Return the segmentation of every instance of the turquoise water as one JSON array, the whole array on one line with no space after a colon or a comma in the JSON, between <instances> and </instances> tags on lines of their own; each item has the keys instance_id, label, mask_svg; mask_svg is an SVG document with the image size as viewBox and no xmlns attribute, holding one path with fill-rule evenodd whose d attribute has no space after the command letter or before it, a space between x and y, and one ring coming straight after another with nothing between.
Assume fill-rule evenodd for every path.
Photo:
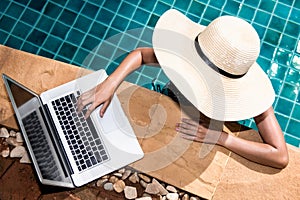
<instances>
[{"instance_id":1,"label":"turquoise water","mask_svg":"<svg viewBox=\"0 0 300 200\"><path fill-rule=\"evenodd\" d=\"M221 15L228 15L239 16L252 24L259 34L261 41L261 51L258 62L270 78L276 93L276 99L273 105L279 122L284 132L287 143L300 147L300 97L299 93L300 83L300 43L299 39L300 25L300 0L280 0L276 1L266 0L196 0L192 1L184 0L144 1L140 0L66 0L17 0L13 1L0 0L0 44L86 68L97 70L104 67L109 74L113 71L128 52L139 46L151 46L151 37L152 29L161 14L171 8L178 9L195 22L206 25L215 18ZM163 85L168 79L159 68L143 67L139 70L131 74L126 80L151 89L152 80L157 84ZM250 119L239 122L255 129L254 121Z\"/></svg>"}]
</instances>

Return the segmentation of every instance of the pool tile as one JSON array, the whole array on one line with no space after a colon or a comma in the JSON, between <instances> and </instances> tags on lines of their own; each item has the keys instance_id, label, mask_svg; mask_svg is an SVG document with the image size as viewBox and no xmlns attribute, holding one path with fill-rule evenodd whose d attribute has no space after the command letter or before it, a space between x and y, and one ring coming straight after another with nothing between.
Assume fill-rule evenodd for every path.
<instances>
[{"instance_id":1,"label":"pool tile","mask_svg":"<svg viewBox=\"0 0 300 200\"><path fill-rule=\"evenodd\" d=\"M189 9L189 13L193 14L199 17L201 16L205 8L205 4L201 3L202 2L192 1L191 5Z\"/></svg>"},{"instance_id":2,"label":"pool tile","mask_svg":"<svg viewBox=\"0 0 300 200\"><path fill-rule=\"evenodd\" d=\"M5 11L8 7L8 6L11 2L7 0L1 0L0 3L0 14Z\"/></svg>"},{"instance_id":3,"label":"pool tile","mask_svg":"<svg viewBox=\"0 0 300 200\"><path fill-rule=\"evenodd\" d=\"M290 61L292 57L292 53L290 51L286 51L280 48L278 48L276 53L274 57L274 60L278 63L284 65L289 65L290 63Z\"/></svg>"},{"instance_id":4,"label":"pool tile","mask_svg":"<svg viewBox=\"0 0 300 200\"><path fill-rule=\"evenodd\" d=\"M128 3L124 2L122 2L118 11L118 14L122 15L126 17L131 18L135 10L135 7L132 5Z\"/></svg>"},{"instance_id":5,"label":"pool tile","mask_svg":"<svg viewBox=\"0 0 300 200\"><path fill-rule=\"evenodd\" d=\"M296 103L294 107L293 114L292 112L292 117L300 121L300 104L298 104Z\"/></svg>"},{"instance_id":6,"label":"pool tile","mask_svg":"<svg viewBox=\"0 0 300 200\"><path fill-rule=\"evenodd\" d=\"M95 37L94 37L87 35L82 44L82 47L88 50L92 50L93 49L98 45L100 44L101 40Z\"/></svg>"},{"instance_id":7,"label":"pool tile","mask_svg":"<svg viewBox=\"0 0 300 200\"><path fill-rule=\"evenodd\" d=\"M156 1L147 1L141 0L138 5L139 7L149 11L152 11L155 5Z\"/></svg>"},{"instance_id":8,"label":"pool tile","mask_svg":"<svg viewBox=\"0 0 300 200\"><path fill-rule=\"evenodd\" d=\"M283 131L284 134L285 132L287 127L288 121L289 123L289 118L285 116L279 114L275 112L275 115L278 122L282 131Z\"/></svg>"},{"instance_id":9,"label":"pool tile","mask_svg":"<svg viewBox=\"0 0 300 200\"><path fill-rule=\"evenodd\" d=\"M24 7L19 5L15 3L11 3L7 9L6 12L7 15L9 16L17 19L20 18L21 14L23 13Z\"/></svg>"},{"instance_id":10,"label":"pool tile","mask_svg":"<svg viewBox=\"0 0 300 200\"><path fill-rule=\"evenodd\" d=\"M234 1L227 1L226 5L224 7L224 11L226 11L226 12L231 14L232 15L237 15L237 12L238 14L240 4Z\"/></svg>"},{"instance_id":11,"label":"pool tile","mask_svg":"<svg viewBox=\"0 0 300 200\"><path fill-rule=\"evenodd\" d=\"M94 5L89 3L85 3L85 4L82 10L81 9L81 14L82 14L92 19L94 19L97 13L99 8L98 7Z\"/></svg>"},{"instance_id":12,"label":"pool tile","mask_svg":"<svg viewBox=\"0 0 300 200\"><path fill-rule=\"evenodd\" d=\"M286 132L296 137L300 138L300 121L298 121L291 119L289 122L287 129L287 131Z\"/></svg>"},{"instance_id":13,"label":"pool tile","mask_svg":"<svg viewBox=\"0 0 300 200\"><path fill-rule=\"evenodd\" d=\"M29 26L21 22L18 22L15 26L13 30L12 29L12 34L15 36L22 38L26 38L31 30L32 30L32 27Z\"/></svg>"},{"instance_id":14,"label":"pool tile","mask_svg":"<svg viewBox=\"0 0 300 200\"><path fill-rule=\"evenodd\" d=\"M292 84L299 85L300 83L300 71L298 70L297 70L290 68L287 74L286 79L285 81Z\"/></svg>"},{"instance_id":15,"label":"pool tile","mask_svg":"<svg viewBox=\"0 0 300 200\"><path fill-rule=\"evenodd\" d=\"M74 12L78 12L82 9L84 2L84 1L73 0L69 0L67 3L66 8L67 8L73 11Z\"/></svg>"},{"instance_id":16,"label":"pool tile","mask_svg":"<svg viewBox=\"0 0 300 200\"><path fill-rule=\"evenodd\" d=\"M90 30L89 31L90 34L99 38L103 38L105 34L108 27L100 23L96 22L95 21L92 25Z\"/></svg>"},{"instance_id":17,"label":"pool tile","mask_svg":"<svg viewBox=\"0 0 300 200\"><path fill-rule=\"evenodd\" d=\"M85 35L84 33L76 29L71 29L68 34L66 40L74 44L75 44L79 45L82 41Z\"/></svg>"},{"instance_id":18,"label":"pool tile","mask_svg":"<svg viewBox=\"0 0 300 200\"><path fill-rule=\"evenodd\" d=\"M299 92L298 89L299 91L299 87L286 83L283 86L282 90L281 91L280 96L283 97L287 98L293 101L295 100Z\"/></svg>"},{"instance_id":19,"label":"pool tile","mask_svg":"<svg viewBox=\"0 0 300 200\"><path fill-rule=\"evenodd\" d=\"M59 48L62 43L62 41L56 37L49 35L48 36L45 41L43 45L43 48L52 52L55 53L57 52Z\"/></svg>"},{"instance_id":20,"label":"pool tile","mask_svg":"<svg viewBox=\"0 0 300 200\"><path fill-rule=\"evenodd\" d=\"M64 43L63 42L59 51L59 54L64 57L70 60L72 60L73 57L75 53L77 48L75 48L77 47L69 43L65 42Z\"/></svg>"},{"instance_id":21,"label":"pool tile","mask_svg":"<svg viewBox=\"0 0 300 200\"><path fill-rule=\"evenodd\" d=\"M297 39L291 37L286 35L282 35L281 41L279 46L285 49L292 51L295 49L295 44L297 43Z\"/></svg>"},{"instance_id":22,"label":"pool tile","mask_svg":"<svg viewBox=\"0 0 300 200\"><path fill-rule=\"evenodd\" d=\"M50 52L43 49L41 49L38 54L38 55L52 59L54 56L54 54Z\"/></svg>"},{"instance_id":23,"label":"pool tile","mask_svg":"<svg viewBox=\"0 0 300 200\"><path fill-rule=\"evenodd\" d=\"M292 59L291 66L295 69L300 70L300 56L296 54L295 54Z\"/></svg>"},{"instance_id":24,"label":"pool tile","mask_svg":"<svg viewBox=\"0 0 300 200\"><path fill-rule=\"evenodd\" d=\"M294 137L290 136L292 135L286 134L284 136L286 142L297 147L300 147L300 139L298 139Z\"/></svg>"},{"instance_id":25,"label":"pool tile","mask_svg":"<svg viewBox=\"0 0 300 200\"><path fill-rule=\"evenodd\" d=\"M260 39L263 39L264 35L265 35L266 29L265 27L254 23L254 24L251 25L255 28L255 29L258 34Z\"/></svg>"},{"instance_id":26,"label":"pool tile","mask_svg":"<svg viewBox=\"0 0 300 200\"><path fill-rule=\"evenodd\" d=\"M285 26L286 21L285 20L275 16L272 16L270 23L270 28L274 29L280 32L282 32Z\"/></svg>"},{"instance_id":27,"label":"pool tile","mask_svg":"<svg viewBox=\"0 0 300 200\"><path fill-rule=\"evenodd\" d=\"M44 7L47 1L45 0L31 0L28 6L29 7L37 11L42 11L42 10Z\"/></svg>"},{"instance_id":28,"label":"pool tile","mask_svg":"<svg viewBox=\"0 0 300 200\"><path fill-rule=\"evenodd\" d=\"M286 27L284 31L284 33L294 37L298 38L300 34L300 25L293 22L287 22Z\"/></svg>"},{"instance_id":29,"label":"pool tile","mask_svg":"<svg viewBox=\"0 0 300 200\"><path fill-rule=\"evenodd\" d=\"M108 25L109 25L114 17L115 14L112 12L104 8L102 8L98 14L96 18L96 21L100 21L105 24Z\"/></svg>"},{"instance_id":30,"label":"pool tile","mask_svg":"<svg viewBox=\"0 0 300 200\"><path fill-rule=\"evenodd\" d=\"M250 20L250 22L253 18L255 13L255 9L252 8L248 6L244 5L243 7L242 5L239 15L240 17L246 19L246 20Z\"/></svg>"},{"instance_id":31,"label":"pool tile","mask_svg":"<svg viewBox=\"0 0 300 200\"><path fill-rule=\"evenodd\" d=\"M27 42L25 42L22 47L21 49L24 51L35 54L38 52L39 47L36 46Z\"/></svg>"},{"instance_id":32,"label":"pool tile","mask_svg":"<svg viewBox=\"0 0 300 200\"><path fill-rule=\"evenodd\" d=\"M63 9L63 8L57 5L50 2L48 2L48 3L44 10L43 14L44 14L52 18L56 19L60 14Z\"/></svg>"},{"instance_id":33,"label":"pool tile","mask_svg":"<svg viewBox=\"0 0 300 200\"><path fill-rule=\"evenodd\" d=\"M300 15L300 10L294 9L292 9L289 20L293 21L297 23L299 23Z\"/></svg>"},{"instance_id":34,"label":"pool tile","mask_svg":"<svg viewBox=\"0 0 300 200\"><path fill-rule=\"evenodd\" d=\"M105 1L104 5L103 3L103 7L104 7L114 12L117 10L118 10L118 8L121 2L121 0L115 0L111 1Z\"/></svg>"},{"instance_id":35,"label":"pool tile","mask_svg":"<svg viewBox=\"0 0 300 200\"><path fill-rule=\"evenodd\" d=\"M62 39L66 39L64 38L66 37L68 32L69 32L70 28L71 27L67 26L64 24L58 21L54 24L54 25L51 31L51 35L52 34Z\"/></svg>"},{"instance_id":36,"label":"pool tile","mask_svg":"<svg viewBox=\"0 0 300 200\"><path fill-rule=\"evenodd\" d=\"M210 21L211 21L215 19L219 16L220 16L220 11L212 7L207 7L205 14L203 16L204 18Z\"/></svg>"},{"instance_id":37,"label":"pool tile","mask_svg":"<svg viewBox=\"0 0 300 200\"><path fill-rule=\"evenodd\" d=\"M66 25L67 25L71 26L74 22L77 16L78 15L73 12L66 9L64 9L61 14L59 18L59 20L65 24Z\"/></svg>"},{"instance_id":38,"label":"pool tile","mask_svg":"<svg viewBox=\"0 0 300 200\"><path fill-rule=\"evenodd\" d=\"M1 29L5 31L10 32L15 24L16 23L15 20L9 17L5 16L3 16L0 20L0 25Z\"/></svg>"},{"instance_id":39,"label":"pool tile","mask_svg":"<svg viewBox=\"0 0 300 200\"><path fill-rule=\"evenodd\" d=\"M22 40L11 35L6 42L7 44L8 45L13 48L17 49L21 49L20 48L23 42Z\"/></svg>"},{"instance_id":40,"label":"pool tile","mask_svg":"<svg viewBox=\"0 0 300 200\"><path fill-rule=\"evenodd\" d=\"M5 32L0 29L0 43L3 44L5 43L6 39L7 39L9 34Z\"/></svg>"},{"instance_id":41,"label":"pool tile","mask_svg":"<svg viewBox=\"0 0 300 200\"><path fill-rule=\"evenodd\" d=\"M279 42L279 40L281 35L282 34L278 32L270 29L268 30L267 31L265 37L265 41L270 43L271 44L276 46Z\"/></svg>"},{"instance_id":42,"label":"pool tile","mask_svg":"<svg viewBox=\"0 0 300 200\"><path fill-rule=\"evenodd\" d=\"M44 41L47 36L47 34L38 30L34 29L30 34L27 39L28 39L28 41L33 43L34 44L38 46L41 46L42 45Z\"/></svg>"},{"instance_id":43,"label":"pool tile","mask_svg":"<svg viewBox=\"0 0 300 200\"><path fill-rule=\"evenodd\" d=\"M271 45L264 42L263 41L261 48L260 55L264 56L265 58L269 58L269 59L273 57L273 54L275 50L275 47Z\"/></svg>"},{"instance_id":44,"label":"pool tile","mask_svg":"<svg viewBox=\"0 0 300 200\"><path fill-rule=\"evenodd\" d=\"M37 23L36 28L43 30L45 32L49 32L52 27L54 23L54 20L50 18L45 15L43 16L41 16L41 17Z\"/></svg>"},{"instance_id":45,"label":"pool tile","mask_svg":"<svg viewBox=\"0 0 300 200\"><path fill-rule=\"evenodd\" d=\"M14 1L19 3L25 5L25 6L29 4L28 3L31 1L29 0L14 0ZM1 1L2 1L3 0L1 0Z\"/></svg>"},{"instance_id":46,"label":"pool tile","mask_svg":"<svg viewBox=\"0 0 300 200\"><path fill-rule=\"evenodd\" d=\"M163 2L158 1L155 7L154 12L155 14L160 15L161 15L166 11L171 8L171 6Z\"/></svg>"},{"instance_id":47,"label":"pool tile","mask_svg":"<svg viewBox=\"0 0 300 200\"><path fill-rule=\"evenodd\" d=\"M255 8L259 5L260 1L261 0L244 0L244 4L250 5L251 6Z\"/></svg>"},{"instance_id":48,"label":"pool tile","mask_svg":"<svg viewBox=\"0 0 300 200\"><path fill-rule=\"evenodd\" d=\"M129 22L129 20L121 16L117 15L114 19L111 25L113 27L121 31L124 31L126 28Z\"/></svg>"},{"instance_id":49,"label":"pool tile","mask_svg":"<svg viewBox=\"0 0 300 200\"><path fill-rule=\"evenodd\" d=\"M259 5L259 9L272 13L273 10L275 6L275 2L274 1L266 0L261 0Z\"/></svg>"},{"instance_id":50,"label":"pool tile","mask_svg":"<svg viewBox=\"0 0 300 200\"><path fill-rule=\"evenodd\" d=\"M89 28L92 23L92 20L88 19L88 18L81 15L79 15L76 20L75 25L74 23L74 27L79 29L83 31L83 32L87 32Z\"/></svg>"},{"instance_id":51,"label":"pool tile","mask_svg":"<svg viewBox=\"0 0 300 200\"><path fill-rule=\"evenodd\" d=\"M174 7L176 7L178 9L183 10L187 10L189 6L190 2L188 1L177 1L179 0L175 1Z\"/></svg>"},{"instance_id":52,"label":"pool tile","mask_svg":"<svg viewBox=\"0 0 300 200\"><path fill-rule=\"evenodd\" d=\"M217 8L220 9L223 7L226 2L226 0L219 0L217 1L210 1L210 4L209 5Z\"/></svg>"},{"instance_id":53,"label":"pool tile","mask_svg":"<svg viewBox=\"0 0 300 200\"><path fill-rule=\"evenodd\" d=\"M287 6L283 4L279 3L278 2L274 11L274 14L285 19L287 18L290 10L290 7Z\"/></svg>"},{"instance_id":54,"label":"pool tile","mask_svg":"<svg viewBox=\"0 0 300 200\"><path fill-rule=\"evenodd\" d=\"M137 39L127 35L124 35L121 41L120 42L119 46L125 50L127 51L131 51L135 49L137 46L138 41Z\"/></svg>"},{"instance_id":55,"label":"pool tile","mask_svg":"<svg viewBox=\"0 0 300 200\"><path fill-rule=\"evenodd\" d=\"M288 68L284 65L279 65L276 63L272 63L271 67L268 74L269 74L270 77L272 77L276 78L280 80L284 80L285 74L286 76L287 70Z\"/></svg>"},{"instance_id":56,"label":"pool tile","mask_svg":"<svg viewBox=\"0 0 300 200\"><path fill-rule=\"evenodd\" d=\"M274 78L270 78L270 80L272 84L274 90L276 94L280 94L278 93L282 90L281 89L283 82L281 80Z\"/></svg>"},{"instance_id":57,"label":"pool tile","mask_svg":"<svg viewBox=\"0 0 300 200\"><path fill-rule=\"evenodd\" d=\"M159 18L160 17L154 14L153 13L150 17L148 22L147 25L151 27L154 27L157 22Z\"/></svg>"},{"instance_id":58,"label":"pool tile","mask_svg":"<svg viewBox=\"0 0 300 200\"><path fill-rule=\"evenodd\" d=\"M148 22L149 16L150 14L144 10L143 10L139 8L137 8L134 14L133 19L136 21L141 23L142 24L146 24Z\"/></svg>"},{"instance_id":59,"label":"pool tile","mask_svg":"<svg viewBox=\"0 0 300 200\"><path fill-rule=\"evenodd\" d=\"M64 0L49 0L56 3L62 6L64 6L66 3L66 1Z\"/></svg>"},{"instance_id":60,"label":"pool tile","mask_svg":"<svg viewBox=\"0 0 300 200\"><path fill-rule=\"evenodd\" d=\"M81 66L81 67L85 67L87 66L82 66L82 62L83 63L86 58L89 54L90 52L86 50L80 48L80 49L77 50L77 52L74 57L74 62L78 64L77 65Z\"/></svg>"},{"instance_id":61,"label":"pool tile","mask_svg":"<svg viewBox=\"0 0 300 200\"><path fill-rule=\"evenodd\" d=\"M300 9L300 0L295 0L294 3L294 7Z\"/></svg>"},{"instance_id":62,"label":"pool tile","mask_svg":"<svg viewBox=\"0 0 300 200\"><path fill-rule=\"evenodd\" d=\"M265 26L267 26L269 21L271 17L271 14L261 11L257 11L256 15L254 20L255 22Z\"/></svg>"},{"instance_id":63,"label":"pool tile","mask_svg":"<svg viewBox=\"0 0 300 200\"><path fill-rule=\"evenodd\" d=\"M271 65L271 61L269 59L265 59L265 58L259 56L257 60L257 62L264 71L266 74L269 70Z\"/></svg>"},{"instance_id":64,"label":"pool tile","mask_svg":"<svg viewBox=\"0 0 300 200\"><path fill-rule=\"evenodd\" d=\"M278 101L277 105L275 109L275 111L283 114L287 116L290 116L292 110L293 104L292 102L285 99L279 98Z\"/></svg>"}]
</instances>

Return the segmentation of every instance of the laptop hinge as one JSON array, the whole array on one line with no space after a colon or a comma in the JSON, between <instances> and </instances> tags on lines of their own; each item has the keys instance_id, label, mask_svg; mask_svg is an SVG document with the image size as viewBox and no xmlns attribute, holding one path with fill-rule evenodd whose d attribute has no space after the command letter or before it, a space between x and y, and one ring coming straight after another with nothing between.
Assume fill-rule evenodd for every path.
<instances>
[{"instance_id":1,"label":"laptop hinge","mask_svg":"<svg viewBox=\"0 0 300 200\"><path fill-rule=\"evenodd\" d=\"M50 134L49 134L52 140L54 140L55 144L59 144L57 145L53 145L55 146L55 150L57 153L59 159L62 164L63 172L64 170L65 175L70 174L74 174L73 170L69 161L67 157L67 155L63 147L63 145L59 137L59 135L52 118L48 107L45 103L43 106L46 115L47 115L47 120L46 117L42 114L44 121L50 123L46 125L46 126ZM61 158L64 157L65 159ZM44 112L40 112L43 113L45 113ZM60 154L62 153L63 155ZM67 172L66 170L67 168Z\"/></svg>"}]
</instances>

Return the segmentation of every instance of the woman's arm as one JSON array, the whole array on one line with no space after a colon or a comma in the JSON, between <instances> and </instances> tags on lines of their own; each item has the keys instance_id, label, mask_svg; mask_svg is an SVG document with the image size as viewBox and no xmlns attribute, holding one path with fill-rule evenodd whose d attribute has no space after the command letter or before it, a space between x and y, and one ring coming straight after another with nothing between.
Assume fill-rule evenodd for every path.
<instances>
[{"instance_id":1,"label":"woman's arm","mask_svg":"<svg viewBox=\"0 0 300 200\"><path fill-rule=\"evenodd\" d=\"M102 118L106 110L111 101L113 95L116 90L121 83L126 77L128 75L132 72L137 69L144 64L153 65L157 65L158 63L152 48L143 48L138 48L129 53L126 57L120 64L116 70L105 80L94 88L88 91L81 95L78 101L77 107L80 112L86 105L91 104L86 112L85 117L88 117L94 109L98 106L102 104L103 105L100 111L100 115Z\"/></svg>"},{"instance_id":2,"label":"woman's arm","mask_svg":"<svg viewBox=\"0 0 300 200\"><path fill-rule=\"evenodd\" d=\"M221 134L216 143L252 161L265 165L277 168L285 168L289 162L288 153L285 141L280 127L274 114L273 108L271 106L267 111L254 118L258 128L260 134L264 142L264 143L255 142L236 137L232 135L228 134L224 132L213 131L209 131L209 134ZM195 130L195 122L185 119L182 123L178 124L177 131L183 133L183 137L188 139L192 139L201 142L205 139L210 138L210 136L206 136L208 129L199 123L196 130L196 132L192 133L191 129Z\"/></svg>"}]
</instances>

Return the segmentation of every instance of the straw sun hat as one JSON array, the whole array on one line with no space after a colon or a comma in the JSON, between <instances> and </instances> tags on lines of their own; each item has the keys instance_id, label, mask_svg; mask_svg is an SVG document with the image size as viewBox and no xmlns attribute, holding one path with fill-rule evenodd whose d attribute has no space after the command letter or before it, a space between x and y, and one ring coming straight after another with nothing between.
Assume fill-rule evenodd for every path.
<instances>
[{"instance_id":1,"label":"straw sun hat","mask_svg":"<svg viewBox=\"0 0 300 200\"><path fill-rule=\"evenodd\" d=\"M165 12L158 21L154 29L153 36L153 46L155 54L164 72L182 94L200 111L205 115L213 119L224 121L234 121L246 119L256 116L267 110L273 103L275 96L271 83L267 76L256 62L260 49L260 40L255 30L249 23L239 18L231 16L221 16L212 21L207 27L193 22L177 10L172 9Z\"/></svg>"}]
</instances>

